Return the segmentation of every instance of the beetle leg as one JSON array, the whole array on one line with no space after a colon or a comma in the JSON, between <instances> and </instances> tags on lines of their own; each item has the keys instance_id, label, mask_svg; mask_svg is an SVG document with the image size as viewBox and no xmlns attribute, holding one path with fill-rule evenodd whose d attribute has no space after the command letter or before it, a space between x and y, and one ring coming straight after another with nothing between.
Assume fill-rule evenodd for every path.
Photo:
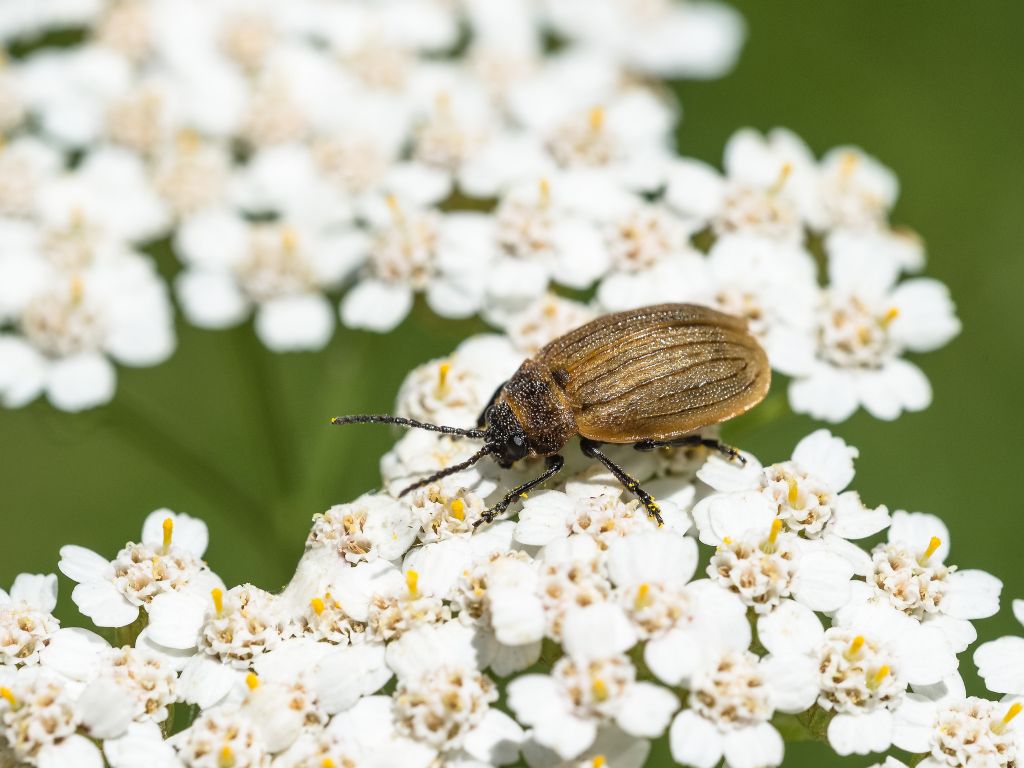
<instances>
[{"instance_id":1,"label":"beetle leg","mask_svg":"<svg viewBox=\"0 0 1024 768\"><path fill-rule=\"evenodd\" d=\"M585 456L598 459L616 478L622 485L639 499L651 516L655 518L659 526L664 524L659 507L648 493L640 487L638 482L627 473L600 450L597 443L585 438L580 438L581 449Z\"/></svg>"},{"instance_id":2,"label":"beetle leg","mask_svg":"<svg viewBox=\"0 0 1024 768\"><path fill-rule=\"evenodd\" d=\"M704 438L698 435L691 435L667 441L643 440L634 444L635 449L641 451L649 451L659 447L674 447L703 446L719 453L731 460L739 460L741 464L746 464L746 460L737 449L721 442L716 439Z\"/></svg>"},{"instance_id":3,"label":"beetle leg","mask_svg":"<svg viewBox=\"0 0 1024 768\"><path fill-rule=\"evenodd\" d=\"M537 477L508 492L504 498L493 507L482 514L481 518L474 522L474 529L482 524L492 522L497 516L501 514L518 498L534 487L544 482L562 469L564 462L564 458L558 454L547 457L545 471Z\"/></svg>"}]
</instances>

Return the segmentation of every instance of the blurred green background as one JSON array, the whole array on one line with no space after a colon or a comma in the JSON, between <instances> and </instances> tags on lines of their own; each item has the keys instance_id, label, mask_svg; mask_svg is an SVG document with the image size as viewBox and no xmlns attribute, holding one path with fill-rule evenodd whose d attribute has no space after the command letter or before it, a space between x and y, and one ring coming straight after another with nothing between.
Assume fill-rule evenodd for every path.
<instances>
[{"instance_id":1,"label":"blurred green background","mask_svg":"<svg viewBox=\"0 0 1024 768\"><path fill-rule=\"evenodd\" d=\"M737 3L749 22L750 38L737 71L725 80L680 86L686 116L679 136L682 152L718 163L725 140L736 127L787 125L805 138L817 153L841 143L857 143L895 169L904 187L893 219L916 228L928 241L929 274L951 285L965 332L945 349L918 359L935 386L933 407L886 424L861 414L834 430L862 450L854 485L868 503L937 513L952 529L953 563L992 571L1005 581L1004 608L999 617L977 623L982 640L1016 630L1009 608L1010 598L1024 596L1021 485L1024 454L1020 437L1024 336L1020 299L1024 285L1024 140L1021 133L1024 5L1007 3L817 2L746 0ZM209 333L181 325L179 349L170 362L149 370L122 370L115 404L80 416L55 412L43 402L18 411L0 410L0 584L6 587L18 572L53 570L61 543L80 543L110 555L129 538L137 537L143 516L161 505L200 516L212 529L208 559L229 585L247 580L272 589L285 583L300 552L311 515L376 485L378 459L394 437L383 428L330 429L332 414L389 410L403 376L415 364L446 353L481 324L440 321L420 307L399 331L387 337L342 330L323 355L274 355L264 350L248 328ZM785 459L795 442L815 426L810 420L791 416L769 429L743 435L743 445L768 461ZM791 747L786 766L867 765L867 758L839 760L817 745ZM70 617L69 585L62 580L62 616ZM963 669L971 685L980 692L968 655Z\"/></svg>"}]
</instances>

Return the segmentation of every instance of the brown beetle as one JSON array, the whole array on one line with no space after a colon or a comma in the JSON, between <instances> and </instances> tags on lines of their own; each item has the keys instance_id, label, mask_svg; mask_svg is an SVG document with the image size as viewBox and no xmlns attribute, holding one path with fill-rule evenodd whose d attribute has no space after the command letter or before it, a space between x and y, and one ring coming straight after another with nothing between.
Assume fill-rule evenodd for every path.
<instances>
[{"instance_id":1,"label":"brown beetle","mask_svg":"<svg viewBox=\"0 0 1024 768\"><path fill-rule=\"evenodd\" d=\"M358 415L334 418L331 423L391 423L484 440L483 447L468 459L423 479L403 490L401 495L470 466L489 454L505 469L521 458L546 456L546 469L540 476L514 489L475 523L490 522L518 497L558 472L564 464L560 451L575 434L579 436L582 453L603 463L660 523L660 511L650 495L636 481L599 449L602 443L631 444L639 451L660 447L702 445L742 460L736 450L694 432L745 412L761 401L769 389L771 371L764 350L747 330L745 320L702 306L689 304L664 304L603 316L549 343L496 390L474 429L440 426L389 415Z\"/></svg>"}]
</instances>

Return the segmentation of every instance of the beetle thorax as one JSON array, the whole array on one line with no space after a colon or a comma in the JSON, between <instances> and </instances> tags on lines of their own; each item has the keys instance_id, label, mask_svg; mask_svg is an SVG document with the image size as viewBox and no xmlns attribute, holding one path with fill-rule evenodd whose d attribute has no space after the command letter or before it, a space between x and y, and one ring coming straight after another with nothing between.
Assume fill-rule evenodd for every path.
<instances>
[{"instance_id":1,"label":"beetle thorax","mask_svg":"<svg viewBox=\"0 0 1024 768\"><path fill-rule=\"evenodd\" d=\"M560 450L578 430L571 406L565 394L556 382L547 366L532 360L527 360L506 384L503 397L525 432L532 452L538 455L551 455Z\"/></svg>"}]
</instances>

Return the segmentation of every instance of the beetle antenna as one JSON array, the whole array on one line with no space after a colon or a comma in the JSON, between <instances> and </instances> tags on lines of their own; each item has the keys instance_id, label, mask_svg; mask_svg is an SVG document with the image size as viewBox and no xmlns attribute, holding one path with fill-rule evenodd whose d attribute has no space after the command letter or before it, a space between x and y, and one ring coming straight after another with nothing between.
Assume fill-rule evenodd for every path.
<instances>
[{"instance_id":1,"label":"beetle antenna","mask_svg":"<svg viewBox=\"0 0 1024 768\"><path fill-rule=\"evenodd\" d=\"M397 496L402 497L412 491L432 483L447 476L454 474L470 467L486 456L490 454L494 453L494 447L490 444L486 444L479 451L464 461L446 468L414 483L403 489Z\"/></svg>"},{"instance_id":2,"label":"beetle antenna","mask_svg":"<svg viewBox=\"0 0 1024 768\"><path fill-rule=\"evenodd\" d=\"M372 414L362 414L331 418L330 424L337 425L359 423L383 423L392 424L431 431L480 439L485 437L485 431L477 429L469 429L425 423L415 420L397 416Z\"/></svg>"}]
</instances>

